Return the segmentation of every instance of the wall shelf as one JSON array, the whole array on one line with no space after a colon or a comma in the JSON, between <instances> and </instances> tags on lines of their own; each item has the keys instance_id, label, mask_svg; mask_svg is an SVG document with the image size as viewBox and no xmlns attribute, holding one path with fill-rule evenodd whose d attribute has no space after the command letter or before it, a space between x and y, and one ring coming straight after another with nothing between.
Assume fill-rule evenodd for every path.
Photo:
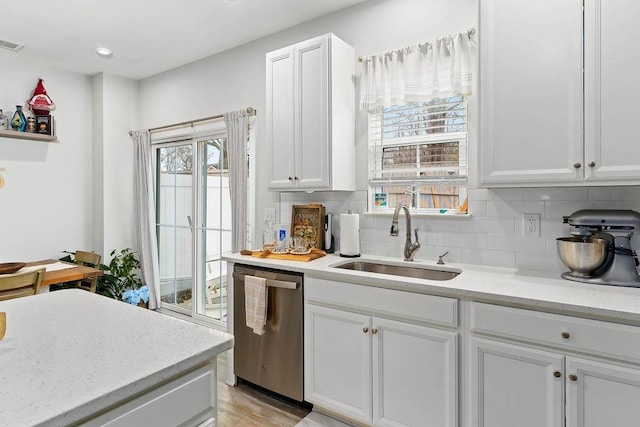
<instances>
[{"instance_id":1,"label":"wall shelf","mask_svg":"<svg viewBox=\"0 0 640 427\"><path fill-rule=\"evenodd\" d=\"M20 139L45 142L54 143L58 142L57 136L53 135L49 135L33 133L13 131L9 130L0 130L0 137Z\"/></svg>"}]
</instances>

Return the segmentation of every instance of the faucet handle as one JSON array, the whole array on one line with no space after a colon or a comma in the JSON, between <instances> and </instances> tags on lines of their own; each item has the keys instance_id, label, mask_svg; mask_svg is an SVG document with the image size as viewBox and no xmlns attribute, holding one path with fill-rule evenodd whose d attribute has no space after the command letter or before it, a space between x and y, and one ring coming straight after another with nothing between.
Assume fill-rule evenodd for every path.
<instances>
[{"instance_id":1,"label":"faucet handle","mask_svg":"<svg viewBox=\"0 0 640 427\"><path fill-rule=\"evenodd\" d=\"M438 265L443 265L445 264L443 260L444 256L446 256L448 253L448 251L443 254L438 256L439 258L437 262Z\"/></svg>"},{"instance_id":2,"label":"faucet handle","mask_svg":"<svg viewBox=\"0 0 640 427\"><path fill-rule=\"evenodd\" d=\"M418 230L418 228L416 228L415 230L414 228L415 242L418 243L419 243Z\"/></svg>"}]
</instances>

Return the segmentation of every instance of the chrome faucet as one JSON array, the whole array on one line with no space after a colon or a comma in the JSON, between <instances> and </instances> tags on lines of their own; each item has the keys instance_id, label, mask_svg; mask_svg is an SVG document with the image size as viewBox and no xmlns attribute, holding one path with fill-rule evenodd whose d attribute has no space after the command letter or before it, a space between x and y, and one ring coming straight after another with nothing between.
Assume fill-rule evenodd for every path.
<instances>
[{"instance_id":1,"label":"chrome faucet","mask_svg":"<svg viewBox=\"0 0 640 427\"><path fill-rule=\"evenodd\" d=\"M406 221L406 239L404 247L404 261L413 261L413 257L420 247L418 236L418 229L414 229L416 243L411 242L411 219L410 212L407 206L402 203L395 208L390 233L391 236L398 236L398 222L399 212L401 208L404 210Z\"/></svg>"}]
</instances>

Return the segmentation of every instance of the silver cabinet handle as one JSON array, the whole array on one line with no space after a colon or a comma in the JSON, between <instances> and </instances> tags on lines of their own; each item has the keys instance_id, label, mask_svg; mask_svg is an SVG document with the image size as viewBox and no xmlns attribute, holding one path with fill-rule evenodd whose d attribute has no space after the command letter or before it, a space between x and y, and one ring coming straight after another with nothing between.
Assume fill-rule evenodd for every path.
<instances>
[{"instance_id":1,"label":"silver cabinet handle","mask_svg":"<svg viewBox=\"0 0 640 427\"><path fill-rule=\"evenodd\" d=\"M564 330L561 334L561 337L564 339L569 339L570 337L570 333L565 331Z\"/></svg>"},{"instance_id":2,"label":"silver cabinet handle","mask_svg":"<svg viewBox=\"0 0 640 427\"><path fill-rule=\"evenodd\" d=\"M581 163L577 162L578 163L574 163L573 167L576 169L582 168L580 167L582 166Z\"/></svg>"},{"instance_id":3,"label":"silver cabinet handle","mask_svg":"<svg viewBox=\"0 0 640 427\"><path fill-rule=\"evenodd\" d=\"M587 165L592 168L596 166L596 163L593 161L592 161Z\"/></svg>"},{"instance_id":4,"label":"silver cabinet handle","mask_svg":"<svg viewBox=\"0 0 640 427\"><path fill-rule=\"evenodd\" d=\"M364 327L363 330L364 333L366 333L370 330L369 329L368 327Z\"/></svg>"},{"instance_id":5,"label":"silver cabinet handle","mask_svg":"<svg viewBox=\"0 0 640 427\"><path fill-rule=\"evenodd\" d=\"M374 335L377 334L378 330L377 328L373 328L372 330L372 334Z\"/></svg>"},{"instance_id":6,"label":"silver cabinet handle","mask_svg":"<svg viewBox=\"0 0 640 427\"><path fill-rule=\"evenodd\" d=\"M294 178L290 176L289 175L288 180L292 181L293 179Z\"/></svg>"},{"instance_id":7,"label":"silver cabinet handle","mask_svg":"<svg viewBox=\"0 0 640 427\"><path fill-rule=\"evenodd\" d=\"M556 378L560 378L562 375L561 371L557 370L556 369L553 373L553 376Z\"/></svg>"},{"instance_id":8,"label":"silver cabinet handle","mask_svg":"<svg viewBox=\"0 0 640 427\"><path fill-rule=\"evenodd\" d=\"M568 376L569 380L573 382L577 381L578 378L576 374L569 374Z\"/></svg>"}]
</instances>

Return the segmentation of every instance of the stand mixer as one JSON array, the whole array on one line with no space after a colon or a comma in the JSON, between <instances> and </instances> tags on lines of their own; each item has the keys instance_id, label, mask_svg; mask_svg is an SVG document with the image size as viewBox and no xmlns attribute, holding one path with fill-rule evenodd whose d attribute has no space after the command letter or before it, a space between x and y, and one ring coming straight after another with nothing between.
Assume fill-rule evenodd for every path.
<instances>
[{"instance_id":1,"label":"stand mixer","mask_svg":"<svg viewBox=\"0 0 640 427\"><path fill-rule=\"evenodd\" d=\"M558 238L557 243L558 253L562 261L571 271L563 273L561 277L574 281L596 284L635 287L640 287L640 276L637 271L638 261L635 251L631 248L630 239L633 234L640 231L640 213L630 210L587 210L578 210L571 215L563 217L563 222L570 225L572 237Z\"/></svg>"}]
</instances>

